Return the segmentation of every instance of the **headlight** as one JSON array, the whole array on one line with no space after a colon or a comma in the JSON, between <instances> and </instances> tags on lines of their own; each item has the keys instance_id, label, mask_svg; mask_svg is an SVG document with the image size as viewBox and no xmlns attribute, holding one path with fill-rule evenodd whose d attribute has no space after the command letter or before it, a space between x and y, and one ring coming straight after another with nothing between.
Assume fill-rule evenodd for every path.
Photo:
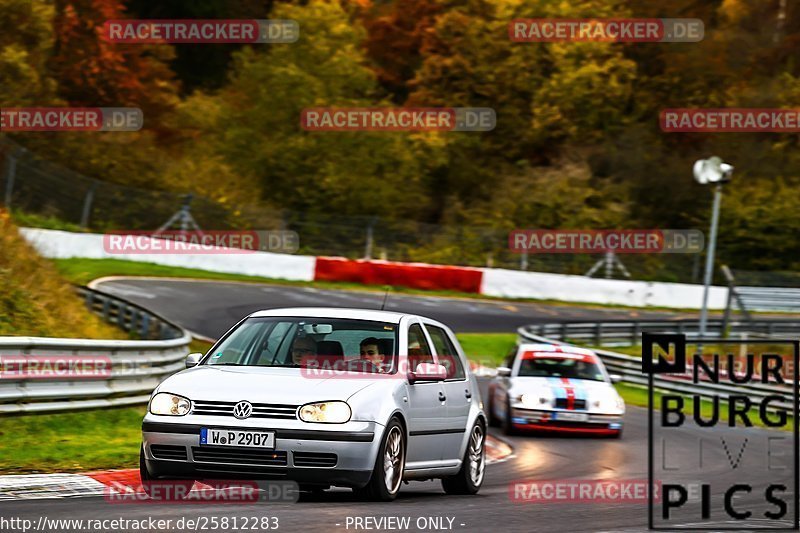
<instances>
[{"instance_id":1,"label":"headlight","mask_svg":"<svg viewBox=\"0 0 800 533\"><path fill-rule=\"evenodd\" d=\"M518 401L523 404L524 407L533 409L542 405L548 403L548 398L541 396L537 394L523 394L518 397Z\"/></svg>"},{"instance_id":2,"label":"headlight","mask_svg":"<svg viewBox=\"0 0 800 533\"><path fill-rule=\"evenodd\" d=\"M191 407L191 402L187 398L169 393L157 393L151 400L149 406L150 413L157 415L182 416L187 414Z\"/></svg>"},{"instance_id":3,"label":"headlight","mask_svg":"<svg viewBox=\"0 0 800 533\"><path fill-rule=\"evenodd\" d=\"M527 408L535 408L537 401L536 403L537 398L530 394L523 394L519 396L519 400L522 405Z\"/></svg>"},{"instance_id":4,"label":"headlight","mask_svg":"<svg viewBox=\"0 0 800 533\"><path fill-rule=\"evenodd\" d=\"M607 397L597 400L593 402L593 406L603 411L624 411L625 407L624 401L621 397L617 396L615 397Z\"/></svg>"},{"instance_id":5,"label":"headlight","mask_svg":"<svg viewBox=\"0 0 800 533\"><path fill-rule=\"evenodd\" d=\"M350 420L352 412L350 407L346 402L340 401L312 403L301 406L299 410L299 416L301 420L305 422L328 423L344 423Z\"/></svg>"}]
</instances>

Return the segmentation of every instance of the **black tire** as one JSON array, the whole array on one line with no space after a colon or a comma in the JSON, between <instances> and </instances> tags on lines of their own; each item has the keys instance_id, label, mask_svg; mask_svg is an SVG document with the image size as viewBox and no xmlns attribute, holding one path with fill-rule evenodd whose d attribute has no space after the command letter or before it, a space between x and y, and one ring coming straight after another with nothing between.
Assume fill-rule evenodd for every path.
<instances>
[{"instance_id":1,"label":"black tire","mask_svg":"<svg viewBox=\"0 0 800 533\"><path fill-rule=\"evenodd\" d=\"M516 430L513 425L512 420L510 401L506 398L506 407L504 415L502 422L502 428L505 435L512 436L516 434Z\"/></svg>"},{"instance_id":2,"label":"black tire","mask_svg":"<svg viewBox=\"0 0 800 533\"><path fill-rule=\"evenodd\" d=\"M486 429L479 419L470 431L470 435L459 472L454 476L442 478L442 487L447 494L462 495L474 495L479 491L485 476L485 451Z\"/></svg>"},{"instance_id":3,"label":"black tire","mask_svg":"<svg viewBox=\"0 0 800 533\"><path fill-rule=\"evenodd\" d=\"M370 480L366 486L353 490L359 498L374 501L391 501L395 499L402 484L406 454L406 446L405 431L397 418L392 418L386 426ZM388 461L392 464L392 481L387 481L387 471L384 464Z\"/></svg>"},{"instance_id":4,"label":"black tire","mask_svg":"<svg viewBox=\"0 0 800 533\"><path fill-rule=\"evenodd\" d=\"M166 499L173 500L177 499L176 496L186 497L194 484L194 480L178 480L158 479L151 475L147 468L144 456L143 445L140 450L139 465L141 484L144 491L152 500L162 500Z\"/></svg>"},{"instance_id":5,"label":"black tire","mask_svg":"<svg viewBox=\"0 0 800 533\"><path fill-rule=\"evenodd\" d=\"M493 396L494 398L493 390L490 388L488 392L487 411L488 425L491 427L500 427L500 422L496 417L494 413L494 403Z\"/></svg>"}]
</instances>

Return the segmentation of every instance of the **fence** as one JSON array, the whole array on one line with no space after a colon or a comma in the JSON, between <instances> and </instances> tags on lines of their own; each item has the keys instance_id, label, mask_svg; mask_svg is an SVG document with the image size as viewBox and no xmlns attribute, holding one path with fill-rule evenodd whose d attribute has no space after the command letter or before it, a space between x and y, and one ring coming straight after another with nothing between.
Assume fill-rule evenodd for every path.
<instances>
[{"instance_id":1,"label":"fence","mask_svg":"<svg viewBox=\"0 0 800 533\"><path fill-rule=\"evenodd\" d=\"M101 357L110 363L110 371L98 378L53 377L41 378L5 374L0 367L0 414L51 412L140 404L146 403L152 390L166 377L183 368L191 338L188 332L155 314L127 301L87 288L80 288L80 292L91 310L126 330L139 335L144 340L99 340L22 337L0 337L0 359L25 357L47 359L85 357Z\"/></svg>"},{"instance_id":2,"label":"fence","mask_svg":"<svg viewBox=\"0 0 800 533\"><path fill-rule=\"evenodd\" d=\"M469 266L482 266L581 275L585 274L602 256L581 254L514 254L508 248L508 232L513 229L457 224L445 225L385 217L296 212L256 205L227 206L200 196L193 196L191 213L201 227L207 229L279 229L296 231L300 238L299 254L383 259ZM6 206L20 212L55 218L59 224L67 223L76 228L99 230L156 230L183 205L186 195L176 192L146 190L92 179L46 161L27 151L7 137L0 135L0 175L3 179L0 193ZM699 278L699 256L687 254L625 255L622 261L635 279L683 282L696 282ZM42 221L30 220L23 223L34 226Z\"/></svg>"}]
</instances>

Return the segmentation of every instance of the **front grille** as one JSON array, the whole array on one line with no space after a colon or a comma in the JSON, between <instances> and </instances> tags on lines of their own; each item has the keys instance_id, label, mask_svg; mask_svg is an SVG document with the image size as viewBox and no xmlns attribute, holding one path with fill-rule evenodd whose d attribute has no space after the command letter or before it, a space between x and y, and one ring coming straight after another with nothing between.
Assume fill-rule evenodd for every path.
<instances>
[{"instance_id":1,"label":"front grille","mask_svg":"<svg viewBox=\"0 0 800 533\"><path fill-rule=\"evenodd\" d=\"M195 462L213 463L236 464L264 466L287 466L287 451L258 450L236 449L221 447L192 447L192 454Z\"/></svg>"},{"instance_id":2,"label":"front grille","mask_svg":"<svg viewBox=\"0 0 800 533\"><path fill-rule=\"evenodd\" d=\"M580 410L586 410L586 399L574 399L573 401L574 405L573 409ZM567 398L557 398L555 401L555 408L567 409L568 402Z\"/></svg>"},{"instance_id":3,"label":"front grille","mask_svg":"<svg viewBox=\"0 0 800 533\"><path fill-rule=\"evenodd\" d=\"M151 454L157 459L182 460L187 460L187 451L184 446L170 445L162 445L152 444L150 447Z\"/></svg>"},{"instance_id":4,"label":"front grille","mask_svg":"<svg viewBox=\"0 0 800 533\"><path fill-rule=\"evenodd\" d=\"M290 419L295 421L298 405L284 404L274 404L252 403L253 409L250 418ZM192 413L198 415L223 416L228 416L233 417L233 409L237 402L210 401L198 400L193 402L193 406Z\"/></svg>"},{"instance_id":5,"label":"front grille","mask_svg":"<svg viewBox=\"0 0 800 533\"><path fill-rule=\"evenodd\" d=\"M309 452L295 452L293 454L293 461L295 466L312 467L333 467L337 464L338 456L333 453Z\"/></svg>"}]
</instances>

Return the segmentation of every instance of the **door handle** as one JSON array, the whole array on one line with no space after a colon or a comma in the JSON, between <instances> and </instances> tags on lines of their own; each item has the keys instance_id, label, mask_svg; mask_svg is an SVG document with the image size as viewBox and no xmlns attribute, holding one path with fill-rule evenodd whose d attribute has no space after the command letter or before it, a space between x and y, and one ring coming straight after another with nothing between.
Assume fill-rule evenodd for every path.
<instances>
[{"instance_id":1,"label":"door handle","mask_svg":"<svg viewBox=\"0 0 800 533\"><path fill-rule=\"evenodd\" d=\"M469 389L465 389L465 395L467 399L471 399L472 397L472 395Z\"/></svg>"},{"instance_id":2,"label":"door handle","mask_svg":"<svg viewBox=\"0 0 800 533\"><path fill-rule=\"evenodd\" d=\"M446 401L446 397L444 393L445 392L440 391L439 394L439 400L442 401Z\"/></svg>"}]
</instances>

